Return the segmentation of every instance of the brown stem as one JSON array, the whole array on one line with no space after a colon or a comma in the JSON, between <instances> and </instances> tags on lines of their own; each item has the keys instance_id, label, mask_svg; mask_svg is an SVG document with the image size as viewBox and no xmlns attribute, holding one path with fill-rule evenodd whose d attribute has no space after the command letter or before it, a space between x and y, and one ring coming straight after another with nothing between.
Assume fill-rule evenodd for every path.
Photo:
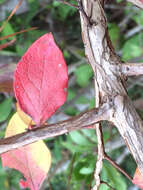
<instances>
[{"instance_id":1,"label":"brown stem","mask_svg":"<svg viewBox=\"0 0 143 190\"><path fill-rule=\"evenodd\" d=\"M132 182L132 177L129 176L118 164L113 161L110 157L105 154L104 155L104 159L108 160L113 166L117 169L124 175Z\"/></svg>"},{"instance_id":2,"label":"brown stem","mask_svg":"<svg viewBox=\"0 0 143 190\"><path fill-rule=\"evenodd\" d=\"M24 33L29 31L36 30L38 28L36 27L30 27L32 28L25 29L18 32L16 32L12 34L10 34L6 36L0 37L0 40L8 39L10 37L14 36L18 34Z\"/></svg>"},{"instance_id":3,"label":"brown stem","mask_svg":"<svg viewBox=\"0 0 143 190\"><path fill-rule=\"evenodd\" d=\"M135 76L142 75L143 75L143 63L124 63L126 64L122 64L121 67L121 71L123 75L128 76L133 76L137 75Z\"/></svg>"},{"instance_id":4,"label":"brown stem","mask_svg":"<svg viewBox=\"0 0 143 190\"><path fill-rule=\"evenodd\" d=\"M0 32L1 32L11 18L15 13L17 10L21 5L23 1L24 0L19 0L17 5L16 6L12 11L6 20L0 28Z\"/></svg>"},{"instance_id":5,"label":"brown stem","mask_svg":"<svg viewBox=\"0 0 143 190\"><path fill-rule=\"evenodd\" d=\"M124 77L122 73L119 68L122 63L118 56L115 53L110 41L107 28L107 20L105 16L103 4L103 0L81 0L83 8L88 18L90 18L90 26L88 23L83 12L80 10L81 25L82 33L82 37L85 49L85 53L88 60L93 69L95 78L98 86L100 99L100 103L107 102L110 100L113 102L115 111L110 120L117 128L133 156L138 166L141 173L143 173L143 131L142 126L143 128L143 122L142 120L136 111L133 104L128 96L127 91L125 87L125 82Z\"/></svg>"},{"instance_id":6,"label":"brown stem","mask_svg":"<svg viewBox=\"0 0 143 190\"><path fill-rule=\"evenodd\" d=\"M100 186L101 181L100 180L100 175L102 168L104 156L104 148L103 137L102 133L101 124L95 124L97 139L98 145L97 143L98 147L98 152L96 166L94 173L95 184L93 188L91 189L94 190L98 190Z\"/></svg>"},{"instance_id":7,"label":"brown stem","mask_svg":"<svg viewBox=\"0 0 143 190\"><path fill-rule=\"evenodd\" d=\"M105 104L99 109L93 109L74 117L65 121L59 122L55 124L47 125L42 126L20 134L10 137L0 140L0 154L1 154L10 150L21 147L28 144L32 143L36 141L52 137L54 137L65 134L71 131L81 129L87 126L92 125L103 120L109 120L110 116L113 112L113 111L112 107L107 104Z\"/></svg>"},{"instance_id":8,"label":"brown stem","mask_svg":"<svg viewBox=\"0 0 143 190\"><path fill-rule=\"evenodd\" d=\"M12 45L16 40L16 38L14 38L14 39L6 43L0 45L0 50L1 50L7 47Z\"/></svg>"},{"instance_id":9,"label":"brown stem","mask_svg":"<svg viewBox=\"0 0 143 190\"><path fill-rule=\"evenodd\" d=\"M67 182L67 189L70 190L70 183L72 176L73 169L76 156L76 154L74 154L70 165L70 169Z\"/></svg>"},{"instance_id":10,"label":"brown stem","mask_svg":"<svg viewBox=\"0 0 143 190\"><path fill-rule=\"evenodd\" d=\"M75 5L68 2L64 0L57 0L60 2L71 7L73 7L77 9L78 9L78 6Z\"/></svg>"}]
</instances>

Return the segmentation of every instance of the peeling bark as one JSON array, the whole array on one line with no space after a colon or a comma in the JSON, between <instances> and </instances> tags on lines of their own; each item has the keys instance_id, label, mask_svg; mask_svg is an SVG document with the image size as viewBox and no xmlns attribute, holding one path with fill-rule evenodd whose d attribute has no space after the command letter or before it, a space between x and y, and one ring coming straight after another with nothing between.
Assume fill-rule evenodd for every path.
<instances>
[{"instance_id":1,"label":"peeling bark","mask_svg":"<svg viewBox=\"0 0 143 190\"><path fill-rule=\"evenodd\" d=\"M105 119L106 120L107 120L111 117L109 116L112 115L113 109L110 104L105 104L101 106L100 109L93 109L87 112L81 114L70 119L53 124L49 125L44 125L39 127L20 134L3 139L0 140L0 154L7 152L7 151L15 149L43 139L54 137L65 134L74 130L78 130L92 125Z\"/></svg>"},{"instance_id":2,"label":"peeling bark","mask_svg":"<svg viewBox=\"0 0 143 190\"><path fill-rule=\"evenodd\" d=\"M106 18L104 14L103 0L81 0L81 3L85 12L80 11L83 42L84 44L86 56L89 62L93 69L96 82L98 86L100 97L100 104L112 102L112 105L114 109L114 112L110 120L113 124L114 123L124 140L136 161L139 168L143 175L143 123L141 119L137 113L131 101L128 96L124 83L124 77L121 71L121 67L122 63L119 58L115 53L108 35L107 25Z\"/></svg>"},{"instance_id":3,"label":"peeling bark","mask_svg":"<svg viewBox=\"0 0 143 190\"><path fill-rule=\"evenodd\" d=\"M143 75L143 63L125 63L127 64L122 64L121 69L122 74L126 76L136 76Z\"/></svg>"}]
</instances>

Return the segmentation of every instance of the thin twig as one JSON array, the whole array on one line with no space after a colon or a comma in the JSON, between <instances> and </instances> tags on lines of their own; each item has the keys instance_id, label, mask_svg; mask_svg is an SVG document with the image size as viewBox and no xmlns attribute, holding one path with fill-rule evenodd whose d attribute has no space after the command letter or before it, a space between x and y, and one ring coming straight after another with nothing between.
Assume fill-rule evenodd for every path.
<instances>
[{"instance_id":1,"label":"thin twig","mask_svg":"<svg viewBox=\"0 0 143 190\"><path fill-rule=\"evenodd\" d=\"M70 169L68 177L67 186L68 186L67 189L70 190L70 183L72 175L73 167L75 161L76 155L77 154L74 154L70 165Z\"/></svg>"},{"instance_id":2,"label":"thin twig","mask_svg":"<svg viewBox=\"0 0 143 190\"><path fill-rule=\"evenodd\" d=\"M97 124L95 125L96 129L97 140L98 144L97 143L98 147L98 154L97 158L96 167L94 172L94 176L95 184L93 188L91 189L94 190L98 190L101 182L100 179L100 175L102 168L104 156L104 143L103 145L101 126L100 124Z\"/></svg>"},{"instance_id":3,"label":"thin twig","mask_svg":"<svg viewBox=\"0 0 143 190\"><path fill-rule=\"evenodd\" d=\"M16 6L12 11L11 13L3 24L0 28L0 32L1 32L11 18L15 13L20 6L22 4L23 0L19 0L17 5Z\"/></svg>"},{"instance_id":4,"label":"thin twig","mask_svg":"<svg viewBox=\"0 0 143 190\"><path fill-rule=\"evenodd\" d=\"M78 9L78 6L75 5L68 2L64 0L57 0L60 2L71 7L73 7L77 9Z\"/></svg>"},{"instance_id":5,"label":"thin twig","mask_svg":"<svg viewBox=\"0 0 143 190\"><path fill-rule=\"evenodd\" d=\"M94 172L94 176L95 184L92 189L93 190L98 190L100 185L100 173L102 169L103 160L104 156L104 147L102 139L102 132L100 124L95 124L95 125L91 127L95 129L96 129L97 140L98 144L98 154L97 158L96 167ZM79 10L81 13L81 14L86 22L88 27L92 27L93 23L91 21L90 17L88 16L86 11L85 11L81 0L77 0L79 8ZM99 92L98 84L97 83L96 72L94 73L95 77L95 82L94 80L95 86L95 100L96 104L95 107L98 108L100 103ZM92 67L92 63L90 63L91 65ZM94 71L95 67L93 70Z\"/></svg>"},{"instance_id":6,"label":"thin twig","mask_svg":"<svg viewBox=\"0 0 143 190\"><path fill-rule=\"evenodd\" d=\"M6 36L0 37L0 41L8 38L14 36L18 34L24 33L30 31L38 29L36 28L38 27L33 27L31 28L25 29L18 32L12 33L14 34L10 34Z\"/></svg>"},{"instance_id":7,"label":"thin twig","mask_svg":"<svg viewBox=\"0 0 143 190\"><path fill-rule=\"evenodd\" d=\"M141 33L143 29L143 26L137 25L139 26L136 26L128 31L124 36L126 40L127 39L130 38L135 35L135 34L140 32Z\"/></svg>"},{"instance_id":8,"label":"thin twig","mask_svg":"<svg viewBox=\"0 0 143 190\"><path fill-rule=\"evenodd\" d=\"M132 182L132 177L127 174L118 164L113 161L110 157L105 154L104 155L104 159L108 160L112 165L124 175Z\"/></svg>"},{"instance_id":9,"label":"thin twig","mask_svg":"<svg viewBox=\"0 0 143 190\"><path fill-rule=\"evenodd\" d=\"M124 150L120 156L116 159L116 163L119 164L121 164L124 160L126 156L130 154L130 153L127 147L125 147Z\"/></svg>"},{"instance_id":10,"label":"thin twig","mask_svg":"<svg viewBox=\"0 0 143 190\"><path fill-rule=\"evenodd\" d=\"M91 189L94 190L98 190L100 186L101 181L100 180L100 174L102 169L104 154L104 149L103 138L102 133L101 124L95 124L95 128L97 137L98 154L97 158L96 167L94 172L94 176L95 184L93 188ZM96 81L97 79L95 78L95 83L94 81L95 89L95 102L96 102L95 106L96 108L99 107L100 102L99 89L97 81ZM95 75L96 77L96 72Z\"/></svg>"},{"instance_id":11,"label":"thin twig","mask_svg":"<svg viewBox=\"0 0 143 190\"><path fill-rule=\"evenodd\" d=\"M6 43L0 45L0 50L1 50L7 47L12 45L16 40L16 38L14 38L14 39Z\"/></svg>"}]
</instances>

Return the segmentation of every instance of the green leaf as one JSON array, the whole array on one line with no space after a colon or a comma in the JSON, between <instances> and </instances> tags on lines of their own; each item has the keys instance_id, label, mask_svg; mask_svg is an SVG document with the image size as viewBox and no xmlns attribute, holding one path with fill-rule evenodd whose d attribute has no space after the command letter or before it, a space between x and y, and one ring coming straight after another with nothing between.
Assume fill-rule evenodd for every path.
<instances>
[{"instance_id":1,"label":"green leaf","mask_svg":"<svg viewBox=\"0 0 143 190\"><path fill-rule=\"evenodd\" d=\"M101 184L99 190L112 190L105 184Z\"/></svg>"},{"instance_id":2,"label":"green leaf","mask_svg":"<svg viewBox=\"0 0 143 190\"><path fill-rule=\"evenodd\" d=\"M81 174L80 171L84 166L84 163L80 162L78 162L73 171L73 176L74 174L75 179L79 181L84 179L85 175Z\"/></svg>"},{"instance_id":3,"label":"green leaf","mask_svg":"<svg viewBox=\"0 0 143 190\"><path fill-rule=\"evenodd\" d=\"M65 111L66 114L71 116L75 116L77 114L78 110L72 106L69 106Z\"/></svg>"},{"instance_id":4,"label":"green leaf","mask_svg":"<svg viewBox=\"0 0 143 190\"><path fill-rule=\"evenodd\" d=\"M116 0L118 4L119 3L123 1L124 0Z\"/></svg>"},{"instance_id":5,"label":"green leaf","mask_svg":"<svg viewBox=\"0 0 143 190\"><path fill-rule=\"evenodd\" d=\"M64 48L63 53L65 58L68 59L70 58L70 53L65 49Z\"/></svg>"},{"instance_id":6,"label":"green leaf","mask_svg":"<svg viewBox=\"0 0 143 190\"><path fill-rule=\"evenodd\" d=\"M123 57L122 55L124 61L128 61L130 59L141 56L143 51L143 44L140 43L141 38L142 40L143 35L139 35L141 34L137 35L126 41L122 49L123 53Z\"/></svg>"},{"instance_id":7,"label":"green leaf","mask_svg":"<svg viewBox=\"0 0 143 190\"><path fill-rule=\"evenodd\" d=\"M18 55L18 56L22 56L26 51L31 44L31 42L30 41L26 41L24 44L24 46L22 45L17 44L16 47L16 51Z\"/></svg>"},{"instance_id":8,"label":"green leaf","mask_svg":"<svg viewBox=\"0 0 143 190\"><path fill-rule=\"evenodd\" d=\"M32 19L36 14L39 8L39 4L40 6L39 1L32 0L28 0L29 7L29 11L25 18L24 23L25 24L27 24L28 25Z\"/></svg>"},{"instance_id":9,"label":"green leaf","mask_svg":"<svg viewBox=\"0 0 143 190\"><path fill-rule=\"evenodd\" d=\"M53 6L56 7L60 6L61 2L55 1L53 1Z\"/></svg>"},{"instance_id":10,"label":"green leaf","mask_svg":"<svg viewBox=\"0 0 143 190\"><path fill-rule=\"evenodd\" d=\"M89 129L90 130L86 129L85 129L78 131L74 131L68 134L70 135L67 135L67 139L66 142L62 142L62 144L65 148L69 149L72 153L79 152L81 153L86 152L86 153L88 152L90 153L92 151L96 144L96 141L95 130ZM92 140L89 140L90 139Z\"/></svg>"},{"instance_id":11,"label":"green leaf","mask_svg":"<svg viewBox=\"0 0 143 190\"><path fill-rule=\"evenodd\" d=\"M82 129L81 131L82 131L82 133L85 135L85 138L87 136L91 141L93 141L93 144L95 143L97 143L97 137L96 137L96 133L94 129ZM94 145L93 145L94 146Z\"/></svg>"},{"instance_id":12,"label":"green leaf","mask_svg":"<svg viewBox=\"0 0 143 190\"><path fill-rule=\"evenodd\" d=\"M91 66L87 64L84 64L80 66L75 70L76 81L79 86L84 87L88 85L90 81L90 79L93 75L93 72Z\"/></svg>"},{"instance_id":13,"label":"green leaf","mask_svg":"<svg viewBox=\"0 0 143 190\"><path fill-rule=\"evenodd\" d=\"M7 0L0 0L0 4L2 4Z\"/></svg>"},{"instance_id":14,"label":"green leaf","mask_svg":"<svg viewBox=\"0 0 143 190\"><path fill-rule=\"evenodd\" d=\"M8 22L2 31L2 36L5 36L11 34L15 32L11 24ZM14 36L8 38L11 39L11 40L15 38Z\"/></svg>"},{"instance_id":15,"label":"green leaf","mask_svg":"<svg viewBox=\"0 0 143 190\"><path fill-rule=\"evenodd\" d=\"M76 153L74 152L78 153L76 152L81 153L87 152L85 153L90 152L92 152L90 151L94 148L91 146L84 146L78 145L74 146L76 145L72 143L74 142L63 142L61 143L64 147L65 148L69 150L71 151L69 152Z\"/></svg>"},{"instance_id":16,"label":"green leaf","mask_svg":"<svg viewBox=\"0 0 143 190\"><path fill-rule=\"evenodd\" d=\"M88 99L84 96L80 96L76 101L77 104L85 104L89 103L89 99Z\"/></svg>"},{"instance_id":17,"label":"green leaf","mask_svg":"<svg viewBox=\"0 0 143 190\"><path fill-rule=\"evenodd\" d=\"M91 176L91 175L93 172L95 167L96 161L96 157L94 155L90 154L86 154L86 156L80 156L79 154L78 159L76 156L76 163L73 170L73 174L75 175L75 180L84 180L82 179L88 177L86 176ZM90 163L89 161L90 159Z\"/></svg>"},{"instance_id":18,"label":"green leaf","mask_svg":"<svg viewBox=\"0 0 143 190\"><path fill-rule=\"evenodd\" d=\"M12 97L5 99L0 105L0 122L1 122L5 121L8 117L11 111L12 105Z\"/></svg>"},{"instance_id":19,"label":"green leaf","mask_svg":"<svg viewBox=\"0 0 143 190\"><path fill-rule=\"evenodd\" d=\"M70 132L70 136L73 142L79 145L83 145L87 146L87 145L91 144L85 136L83 135L78 131L72 131L74 132Z\"/></svg>"},{"instance_id":20,"label":"green leaf","mask_svg":"<svg viewBox=\"0 0 143 190\"><path fill-rule=\"evenodd\" d=\"M73 15L76 11L76 9L74 7L68 6L58 2L59 1L54 1L53 3L53 7L56 7L57 8L59 17L58 18L63 21L70 15ZM69 2L72 3L72 1Z\"/></svg>"},{"instance_id":21,"label":"green leaf","mask_svg":"<svg viewBox=\"0 0 143 190\"><path fill-rule=\"evenodd\" d=\"M89 104L90 102L89 109L91 109L95 107L95 98L90 99L90 100Z\"/></svg>"},{"instance_id":22,"label":"green leaf","mask_svg":"<svg viewBox=\"0 0 143 190\"><path fill-rule=\"evenodd\" d=\"M2 169L1 162L0 163L0 185L1 189L6 190L10 190L9 183L8 175L6 171Z\"/></svg>"},{"instance_id":23,"label":"green leaf","mask_svg":"<svg viewBox=\"0 0 143 190\"><path fill-rule=\"evenodd\" d=\"M120 35L120 30L118 26L119 25L117 25L113 23L109 24L108 31L109 29L109 35L112 42L114 46L114 47L118 46L119 39Z\"/></svg>"},{"instance_id":24,"label":"green leaf","mask_svg":"<svg viewBox=\"0 0 143 190\"><path fill-rule=\"evenodd\" d=\"M143 19L143 11L138 11L140 12L135 12L137 13L133 16L133 20L139 25L143 26L143 21L142 23Z\"/></svg>"},{"instance_id":25,"label":"green leaf","mask_svg":"<svg viewBox=\"0 0 143 190\"><path fill-rule=\"evenodd\" d=\"M72 89L68 89L68 93L67 100L68 101L72 100L75 96L76 95L74 91Z\"/></svg>"},{"instance_id":26,"label":"green leaf","mask_svg":"<svg viewBox=\"0 0 143 190\"><path fill-rule=\"evenodd\" d=\"M126 190L127 188L127 186L124 179L121 175L112 165L107 162L104 162L103 167L102 173L101 177L103 181L105 181L109 184L114 188L116 188L116 190Z\"/></svg>"},{"instance_id":27,"label":"green leaf","mask_svg":"<svg viewBox=\"0 0 143 190\"><path fill-rule=\"evenodd\" d=\"M53 152L56 159L56 161L57 161L61 160L62 156L61 155L61 147L59 142L58 141L57 139L54 143L54 148Z\"/></svg>"},{"instance_id":28,"label":"green leaf","mask_svg":"<svg viewBox=\"0 0 143 190\"><path fill-rule=\"evenodd\" d=\"M5 26L1 33L2 36L6 36L10 34L13 34L15 32L11 24L8 22ZM16 37L14 36L10 37L7 39L12 40ZM7 40L2 40L1 43L5 43L6 41Z\"/></svg>"},{"instance_id":29,"label":"green leaf","mask_svg":"<svg viewBox=\"0 0 143 190\"><path fill-rule=\"evenodd\" d=\"M92 168L88 167L90 168L84 167L81 169L80 170L80 174L87 175L92 174L94 170L94 168Z\"/></svg>"}]
</instances>

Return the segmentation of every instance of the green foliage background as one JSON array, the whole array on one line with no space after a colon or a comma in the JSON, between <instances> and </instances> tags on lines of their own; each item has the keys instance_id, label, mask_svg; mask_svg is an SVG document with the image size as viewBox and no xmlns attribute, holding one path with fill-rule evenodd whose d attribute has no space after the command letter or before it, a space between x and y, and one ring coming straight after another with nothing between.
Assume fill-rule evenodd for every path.
<instances>
[{"instance_id":1,"label":"green foliage background","mask_svg":"<svg viewBox=\"0 0 143 190\"><path fill-rule=\"evenodd\" d=\"M51 1L43 5L38 1L28 0L29 11L20 15L14 15L13 17L1 33L0 36L4 36L30 27L37 26L38 30L33 31L18 35L16 43L12 46L0 51L0 56L14 57L19 59L33 42L42 35L48 32L52 32L58 44L63 51L66 60L70 71L69 78L69 84L68 97L66 103L59 112L69 117L77 115L82 111L90 109L94 107L94 94L92 90L93 86L93 74L92 70L85 59L83 43L82 45L79 15L75 8L64 5L57 1ZM50 190L50 189L59 190L70 190L89 189L94 185L93 174L96 165L97 151L97 143L95 130L91 129L83 129L85 130L75 131L70 133L56 138L48 139L45 141L51 150L53 159L50 173L43 186L41 189ZM107 4L106 10L108 21L108 28L110 36L116 51L123 61L134 61L143 62L143 34L142 30L129 36L129 32L135 27L143 26L143 12L129 4L119 0L113 2L109 0ZM101 175L102 181L106 182L117 190L125 190L132 186L134 186L122 174L106 161L104 161L103 167ZM15 101L13 97L6 93L4 94L0 93L0 121L1 125L0 134L1 139L4 135L5 128L10 118L15 111L14 103ZM18 171L6 168L3 169L0 165L0 189L7 190L16 189L16 190L20 189L18 184L21 177ZM103 124L103 135L105 146L110 142L113 144L119 137L118 131L105 122ZM122 168L126 170L129 174L133 176L136 166L136 165L130 154L128 153L120 164ZM134 101L143 97L142 86L135 82L128 90L130 96ZM114 160L116 160L123 155L126 148L124 145L118 146L115 148L110 148L107 153ZM107 190L112 189L104 183L100 186L100 190ZM4 0L0 0L0 4L4 3ZM1 44L7 42L4 39ZM76 2L71 0L71 4ZM116 9L109 8L113 6ZM141 117L143 112L139 111L141 115ZM124 21L129 17L127 22ZM59 120L63 120L61 116Z\"/></svg>"}]
</instances>

